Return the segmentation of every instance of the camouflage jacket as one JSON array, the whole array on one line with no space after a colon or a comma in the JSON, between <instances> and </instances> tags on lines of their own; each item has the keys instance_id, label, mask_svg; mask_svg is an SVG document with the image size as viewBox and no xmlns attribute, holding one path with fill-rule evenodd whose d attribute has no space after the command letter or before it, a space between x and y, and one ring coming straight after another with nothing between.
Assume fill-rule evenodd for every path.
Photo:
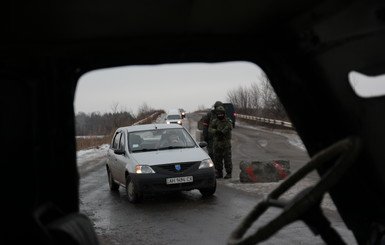
<instances>
[{"instance_id":1,"label":"camouflage jacket","mask_svg":"<svg viewBox=\"0 0 385 245\"><path fill-rule=\"evenodd\" d=\"M217 147L224 147L231 146L231 132L233 127L232 126L232 122L229 118L225 117L222 121L216 118L212 120L209 126L208 131L209 133L213 135L213 140L214 148Z\"/></svg>"}]
</instances>

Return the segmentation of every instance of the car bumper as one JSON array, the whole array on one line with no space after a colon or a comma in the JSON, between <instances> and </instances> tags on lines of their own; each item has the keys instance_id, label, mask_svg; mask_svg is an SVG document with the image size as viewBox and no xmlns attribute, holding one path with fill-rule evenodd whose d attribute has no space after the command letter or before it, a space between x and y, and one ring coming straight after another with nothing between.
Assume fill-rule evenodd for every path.
<instances>
[{"instance_id":1,"label":"car bumper","mask_svg":"<svg viewBox=\"0 0 385 245\"><path fill-rule=\"evenodd\" d=\"M168 121L167 124L177 124L182 125L182 121L170 121L172 122Z\"/></svg>"},{"instance_id":2,"label":"car bumper","mask_svg":"<svg viewBox=\"0 0 385 245\"><path fill-rule=\"evenodd\" d=\"M133 181L137 189L143 194L148 193L157 193L179 191L186 191L190 190L197 189L211 188L215 186L216 182L215 174L213 168L209 168L205 169L200 169L192 173L183 173L175 175L169 175L156 173L154 174L131 174L132 181ZM187 176L193 176L193 182L173 184L166 184L166 178L184 177Z\"/></svg>"}]
</instances>

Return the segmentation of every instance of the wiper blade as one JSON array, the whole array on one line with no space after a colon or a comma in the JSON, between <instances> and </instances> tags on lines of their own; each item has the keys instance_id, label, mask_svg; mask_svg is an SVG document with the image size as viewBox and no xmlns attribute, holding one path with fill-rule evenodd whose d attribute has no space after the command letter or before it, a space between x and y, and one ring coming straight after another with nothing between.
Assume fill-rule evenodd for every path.
<instances>
[{"instance_id":1,"label":"wiper blade","mask_svg":"<svg viewBox=\"0 0 385 245\"><path fill-rule=\"evenodd\" d=\"M185 146L165 146L167 147L163 147L159 148L159 150L172 149L173 149L188 148Z\"/></svg>"},{"instance_id":2,"label":"wiper blade","mask_svg":"<svg viewBox=\"0 0 385 245\"><path fill-rule=\"evenodd\" d=\"M158 149L152 148L142 148L144 149L140 149L132 150L133 154L135 152L144 152L151 151L155 151Z\"/></svg>"}]
</instances>

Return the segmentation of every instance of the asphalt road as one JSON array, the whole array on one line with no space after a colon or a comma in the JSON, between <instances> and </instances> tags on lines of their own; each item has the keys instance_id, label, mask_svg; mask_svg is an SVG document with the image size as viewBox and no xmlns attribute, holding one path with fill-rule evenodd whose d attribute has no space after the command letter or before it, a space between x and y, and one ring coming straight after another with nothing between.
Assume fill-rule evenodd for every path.
<instances>
[{"instance_id":1,"label":"asphalt road","mask_svg":"<svg viewBox=\"0 0 385 245\"><path fill-rule=\"evenodd\" d=\"M257 203L268 193L281 183L263 183L244 184L239 182L239 161L257 159L262 160L281 159L290 160L292 171L296 171L308 161L308 157L305 151L289 143L287 137L266 129L257 130L241 125L233 129L233 163L234 167L233 180L219 180L217 191L213 197L203 199L198 191L183 192L176 195L160 196L149 196L141 203L133 205L129 202L122 187L118 192L111 192L108 187L104 157L94 159L80 169L81 178L80 183L80 189L81 211L89 216L93 223L100 240L101 244L176 244L226 244L230 234ZM320 237L316 236L301 222L296 222L287 226L270 238L259 244L325 244ZM346 228L334 208L326 205L325 213L330 220L333 226L341 235L347 244L356 244L352 235ZM251 230L254 230L275 217L281 211L274 209L264 214ZM194 136L196 132L196 121L200 116L191 114L185 121L184 126L190 130ZM313 174L306 179L305 184L311 184L317 181L317 175ZM295 196L295 191L290 193ZM291 198L290 194L287 198Z\"/></svg>"}]
</instances>

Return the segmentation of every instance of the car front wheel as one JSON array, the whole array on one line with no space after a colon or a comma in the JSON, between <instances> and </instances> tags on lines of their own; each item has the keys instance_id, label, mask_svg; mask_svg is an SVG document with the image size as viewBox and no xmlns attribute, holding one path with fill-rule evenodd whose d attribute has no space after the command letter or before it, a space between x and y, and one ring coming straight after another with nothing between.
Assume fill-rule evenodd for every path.
<instances>
[{"instance_id":1,"label":"car front wheel","mask_svg":"<svg viewBox=\"0 0 385 245\"><path fill-rule=\"evenodd\" d=\"M128 175L126 178L126 191L128 198L129 202L132 203L137 203L141 201L143 197L143 195L138 191L137 190L134 183L132 182L130 177Z\"/></svg>"},{"instance_id":2,"label":"car front wheel","mask_svg":"<svg viewBox=\"0 0 385 245\"><path fill-rule=\"evenodd\" d=\"M207 188L199 189L200 192L203 197L207 197L211 196L215 193L216 189L216 181L215 184L213 187Z\"/></svg>"},{"instance_id":3,"label":"car front wheel","mask_svg":"<svg viewBox=\"0 0 385 245\"><path fill-rule=\"evenodd\" d=\"M110 189L110 190L115 191L119 189L119 185L115 182L111 173L108 169L107 171L108 177L108 181Z\"/></svg>"}]
</instances>

